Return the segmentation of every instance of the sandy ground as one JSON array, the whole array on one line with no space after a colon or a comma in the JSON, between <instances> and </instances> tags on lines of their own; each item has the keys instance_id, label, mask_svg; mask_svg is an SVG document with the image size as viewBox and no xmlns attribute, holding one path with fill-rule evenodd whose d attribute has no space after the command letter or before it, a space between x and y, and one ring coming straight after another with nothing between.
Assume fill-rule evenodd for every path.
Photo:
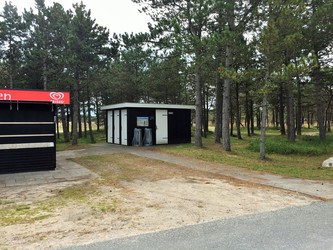
<instances>
[{"instance_id":1,"label":"sandy ground","mask_svg":"<svg viewBox=\"0 0 333 250\"><path fill-rule=\"evenodd\" d=\"M314 201L312 198L298 194L282 190L229 180L221 176L213 176L209 173L183 170L158 178L159 174L165 173L156 162L145 162L150 178L143 173L140 178L126 179L115 182L104 179L76 182L58 183L41 186L18 187L8 189L4 188L0 189L0 206L3 210L12 208L21 205L28 206L28 211L38 207L39 215L48 214L44 219L21 221L8 224L0 223L0 249L54 249L72 245L83 244L115 238L151 232L222 219L281 209L291 206L299 206L306 205ZM58 198L61 193L70 187L79 190L93 190L82 198L68 199L60 205L52 205ZM112 171L120 170L117 165L111 165ZM154 178L150 177L154 171ZM173 165L172 169L178 167Z\"/></svg>"}]
</instances>

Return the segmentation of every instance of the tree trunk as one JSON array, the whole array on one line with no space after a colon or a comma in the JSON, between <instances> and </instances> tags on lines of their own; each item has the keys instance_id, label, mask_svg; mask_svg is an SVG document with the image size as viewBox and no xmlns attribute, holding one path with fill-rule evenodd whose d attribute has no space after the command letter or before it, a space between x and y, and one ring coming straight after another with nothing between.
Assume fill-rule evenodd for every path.
<instances>
[{"instance_id":1,"label":"tree trunk","mask_svg":"<svg viewBox=\"0 0 333 250\"><path fill-rule=\"evenodd\" d=\"M75 79L73 89L73 102L72 127L72 145L77 145L78 143L78 135L77 130L79 111L79 80L77 79Z\"/></svg>"},{"instance_id":2,"label":"tree trunk","mask_svg":"<svg viewBox=\"0 0 333 250\"><path fill-rule=\"evenodd\" d=\"M310 112L310 108L308 104L307 120L308 128L309 130L311 128L311 124L310 119L311 119Z\"/></svg>"},{"instance_id":3,"label":"tree trunk","mask_svg":"<svg viewBox=\"0 0 333 250\"><path fill-rule=\"evenodd\" d=\"M317 64L313 69L313 78L315 86L314 98L316 103L317 122L318 124L319 132L319 136L321 141L325 141L326 137L325 122L325 118L324 107L322 99L322 83L320 75L320 66L318 61ZM316 52L317 57L318 59L318 52Z\"/></svg>"},{"instance_id":4,"label":"tree trunk","mask_svg":"<svg viewBox=\"0 0 333 250\"><path fill-rule=\"evenodd\" d=\"M250 99L250 112L251 128L251 134L254 135L254 107L253 109L254 104L252 99Z\"/></svg>"},{"instance_id":5,"label":"tree trunk","mask_svg":"<svg viewBox=\"0 0 333 250\"><path fill-rule=\"evenodd\" d=\"M85 102L82 102L82 106L83 122L83 130L84 138L87 138L87 113L85 105Z\"/></svg>"},{"instance_id":6,"label":"tree trunk","mask_svg":"<svg viewBox=\"0 0 333 250\"><path fill-rule=\"evenodd\" d=\"M250 110L250 106L249 93L247 88L246 86L245 101L245 119L247 130L247 134L250 138L251 134L251 130L250 128L251 120L250 116L251 116Z\"/></svg>"},{"instance_id":7,"label":"tree trunk","mask_svg":"<svg viewBox=\"0 0 333 250\"><path fill-rule=\"evenodd\" d=\"M220 45L218 45L216 55L217 59L216 60L216 67L217 69L215 81L216 88L215 113L215 143L221 143L222 131L222 113L223 93L223 81L220 74L219 70L218 70L222 61L222 49ZM222 14L219 15L222 16Z\"/></svg>"},{"instance_id":8,"label":"tree trunk","mask_svg":"<svg viewBox=\"0 0 333 250\"><path fill-rule=\"evenodd\" d=\"M59 122L59 115L57 110L56 113L56 118L55 116L56 120L56 129L57 139L60 139L60 135Z\"/></svg>"},{"instance_id":9,"label":"tree trunk","mask_svg":"<svg viewBox=\"0 0 333 250\"><path fill-rule=\"evenodd\" d=\"M231 79L227 78L224 80L224 84L223 107L223 111L222 116L223 114L222 127L222 133L223 149L226 151L231 151L230 135L229 130L229 125L230 119L229 115L230 111L230 106L231 84ZM230 34L229 41L227 41L226 50L225 67L227 71L233 68L233 47L232 49L233 43L233 35L235 32L235 2L230 2L229 8L227 10L228 27Z\"/></svg>"},{"instance_id":10,"label":"tree trunk","mask_svg":"<svg viewBox=\"0 0 333 250\"><path fill-rule=\"evenodd\" d=\"M286 89L287 91L287 127L288 141L294 143L295 141L295 123L294 100L292 88L292 84L290 81L287 85Z\"/></svg>"},{"instance_id":11,"label":"tree trunk","mask_svg":"<svg viewBox=\"0 0 333 250\"><path fill-rule=\"evenodd\" d=\"M279 109L280 120L279 118L280 124L280 131L281 135L286 135L285 123L284 114L284 89L282 83L280 86L279 96L279 100L280 106L279 104L280 111Z\"/></svg>"},{"instance_id":12,"label":"tree trunk","mask_svg":"<svg viewBox=\"0 0 333 250\"><path fill-rule=\"evenodd\" d=\"M71 114L72 108L72 104L71 106L67 106L66 109L66 113L67 121L66 119L67 127L68 132L70 132L69 130L70 126L70 122L72 122L72 112ZM71 132L72 134L72 129Z\"/></svg>"},{"instance_id":13,"label":"tree trunk","mask_svg":"<svg viewBox=\"0 0 333 250\"><path fill-rule=\"evenodd\" d=\"M45 55L43 58L43 89L46 90L47 90L47 65Z\"/></svg>"},{"instance_id":14,"label":"tree trunk","mask_svg":"<svg viewBox=\"0 0 333 250\"><path fill-rule=\"evenodd\" d=\"M239 95L239 83L237 83L236 86L236 123L237 133L237 137L238 139L242 139L241 132L241 116L240 112Z\"/></svg>"},{"instance_id":15,"label":"tree trunk","mask_svg":"<svg viewBox=\"0 0 333 250\"><path fill-rule=\"evenodd\" d=\"M206 115L206 105L204 104L202 109L203 109L202 124L203 137L207 138L207 134L206 121L207 120ZM204 97L203 99L205 99Z\"/></svg>"},{"instance_id":16,"label":"tree trunk","mask_svg":"<svg viewBox=\"0 0 333 250\"><path fill-rule=\"evenodd\" d=\"M205 126L206 136L206 138L209 132L209 87L207 84L206 95L206 99L205 104L206 102L205 106L206 104L205 113Z\"/></svg>"},{"instance_id":17,"label":"tree trunk","mask_svg":"<svg viewBox=\"0 0 333 250\"><path fill-rule=\"evenodd\" d=\"M222 121L222 133L223 149L226 151L231 151L230 136L229 128L230 116L230 104L231 84L231 80L227 78L224 81L224 86L223 91L224 89L223 98ZM230 45L228 45L226 49L226 61L225 63L226 69L230 69L232 64L232 49Z\"/></svg>"},{"instance_id":18,"label":"tree trunk","mask_svg":"<svg viewBox=\"0 0 333 250\"><path fill-rule=\"evenodd\" d=\"M268 107L267 100L267 95L268 94L264 93L262 105L262 110L261 119L260 126L261 124L260 131L260 160L265 160L266 158L265 146L266 140L266 123L268 119L268 110L267 105ZM270 70L269 61L267 64L267 69L265 77L265 82L266 84L269 80Z\"/></svg>"},{"instance_id":19,"label":"tree trunk","mask_svg":"<svg viewBox=\"0 0 333 250\"><path fill-rule=\"evenodd\" d=\"M231 137L235 136L233 134L234 124L234 120L233 107L234 106L230 105L230 135Z\"/></svg>"},{"instance_id":20,"label":"tree trunk","mask_svg":"<svg viewBox=\"0 0 333 250\"><path fill-rule=\"evenodd\" d=\"M95 98L96 116L96 121L97 131L100 131L100 119L99 104L99 100L97 96Z\"/></svg>"},{"instance_id":21,"label":"tree trunk","mask_svg":"<svg viewBox=\"0 0 333 250\"><path fill-rule=\"evenodd\" d=\"M256 118L257 126L256 124L257 129L260 129L261 127L261 121L262 117L260 109L258 107L256 114Z\"/></svg>"},{"instance_id":22,"label":"tree trunk","mask_svg":"<svg viewBox=\"0 0 333 250\"><path fill-rule=\"evenodd\" d=\"M81 103L79 98L78 107L78 112L77 110L78 114L78 138L82 138L83 137L82 128L82 123L81 108Z\"/></svg>"},{"instance_id":23,"label":"tree trunk","mask_svg":"<svg viewBox=\"0 0 333 250\"><path fill-rule=\"evenodd\" d=\"M262 114L261 127L260 144L260 160L265 160L266 157L265 152L265 134L266 130L267 112L267 98L266 93L263 98L262 109Z\"/></svg>"},{"instance_id":24,"label":"tree trunk","mask_svg":"<svg viewBox=\"0 0 333 250\"><path fill-rule=\"evenodd\" d=\"M196 116L195 139L195 146L200 147L202 147L202 88L200 67L197 62L196 66L195 67L195 76L196 84L195 88L196 96Z\"/></svg>"},{"instance_id":25,"label":"tree trunk","mask_svg":"<svg viewBox=\"0 0 333 250\"><path fill-rule=\"evenodd\" d=\"M88 122L89 132L91 143L96 143L95 139L94 138L92 126L91 115L91 109L90 94L89 87L87 87L87 94L88 100L87 104L88 116Z\"/></svg>"},{"instance_id":26,"label":"tree trunk","mask_svg":"<svg viewBox=\"0 0 333 250\"><path fill-rule=\"evenodd\" d=\"M332 108L333 95L333 91L331 88L329 91L330 96L326 110L325 115L326 113L326 123L325 121L326 130L327 132L331 132L331 126L332 114L332 110L333 106Z\"/></svg>"},{"instance_id":27,"label":"tree trunk","mask_svg":"<svg viewBox=\"0 0 333 250\"><path fill-rule=\"evenodd\" d=\"M216 77L216 93L215 120L215 143L221 143L222 125L221 120L222 122L222 94L223 96L222 89L222 82L219 73L218 73Z\"/></svg>"},{"instance_id":28,"label":"tree trunk","mask_svg":"<svg viewBox=\"0 0 333 250\"><path fill-rule=\"evenodd\" d=\"M297 101L297 108L296 121L296 125L297 135L301 136L302 132L302 98L301 83L299 79L297 81L297 88L298 92ZM297 78L299 78L298 76Z\"/></svg>"},{"instance_id":29,"label":"tree trunk","mask_svg":"<svg viewBox=\"0 0 333 250\"><path fill-rule=\"evenodd\" d=\"M203 94L203 101L204 99L203 108L203 122L202 120L203 128L203 135L206 139L208 135L208 105L208 92L206 88L206 86L204 86L203 89L204 89Z\"/></svg>"},{"instance_id":30,"label":"tree trunk","mask_svg":"<svg viewBox=\"0 0 333 250\"><path fill-rule=\"evenodd\" d=\"M274 125L277 129L279 126L279 107L277 104L275 107L275 123Z\"/></svg>"},{"instance_id":31,"label":"tree trunk","mask_svg":"<svg viewBox=\"0 0 333 250\"><path fill-rule=\"evenodd\" d=\"M60 109L61 115L61 119L63 130L64 142L66 143L70 141L69 135L68 126L65 113L65 109L63 105L61 105Z\"/></svg>"},{"instance_id":32,"label":"tree trunk","mask_svg":"<svg viewBox=\"0 0 333 250\"><path fill-rule=\"evenodd\" d=\"M10 89L13 89L13 76L11 72L9 75L9 79Z\"/></svg>"}]
</instances>

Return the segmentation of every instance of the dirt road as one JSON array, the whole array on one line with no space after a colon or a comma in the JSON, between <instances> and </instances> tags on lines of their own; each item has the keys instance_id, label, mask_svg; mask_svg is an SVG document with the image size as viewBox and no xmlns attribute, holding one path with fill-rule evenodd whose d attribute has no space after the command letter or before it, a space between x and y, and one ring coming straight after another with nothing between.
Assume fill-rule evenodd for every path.
<instances>
[{"instance_id":1,"label":"dirt road","mask_svg":"<svg viewBox=\"0 0 333 250\"><path fill-rule=\"evenodd\" d=\"M98 174L99 178L74 182L64 182L45 185L9 188L2 188L0 194L0 235L0 249L53 249L66 246L86 243L162 230L215 220L281 209L291 206L301 206L314 202L313 198L295 193L230 179L224 176L211 173L134 155L127 153L112 154L84 157L76 161Z\"/></svg>"}]
</instances>

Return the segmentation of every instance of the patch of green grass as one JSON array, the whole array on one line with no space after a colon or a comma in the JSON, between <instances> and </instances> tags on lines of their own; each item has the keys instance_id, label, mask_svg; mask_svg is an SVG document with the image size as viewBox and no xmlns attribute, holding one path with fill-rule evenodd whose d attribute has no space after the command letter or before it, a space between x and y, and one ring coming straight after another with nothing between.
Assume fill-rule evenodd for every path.
<instances>
[{"instance_id":1,"label":"patch of green grass","mask_svg":"<svg viewBox=\"0 0 333 250\"><path fill-rule=\"evenodd\" d=\"M112 199L110 203L110 200L108 200L104 199L99 201L95 204L92 204L91 209L96 212L109 213L115 213L117 209L118 206L119 208L119 200L117 199Z\"/></svg>"},{"instance_id":2,"label":"patch of green grass","mask_svg":"<svg viewBox=\"0 0 333 250\"><path fill-rule=\"evenodd\" d=\"M57 192L54 196L42 201L38 202L34 204L15 204L15 202L9 201L1 201L0 205L0 226L4 226L9 225L27 223L33 223L36 221L45 219L53 215L55 208L65 206L70 202L87 203L89 196L97 193L94 187L90 185L78 185L59 190Z\"/></svg>"},{"instance_id":3,"label":"patch of green grass","mask_svg":"<svg viewBox=\"0 0 333 250\"><path fill-rule=\"evenodd\" d=\"M80 164L85 166L91 170L99 174L102 178L103 183L110 182L110 181L114 183L121 181L131 181L137 178L143 174L145 171L139 168L133 167L135 159L127 154L106 154L104 155L94 155L81 157L73 159L72 160Z\"/></svg>"},{"instance_id":4,"label":"patch of green grass","mask_svg":"<svg viewBox=\"0 0 333 250\"><path fill-rule=\"evenodd\" d=\"M87 187L81 186L73 186L65 189L59 190L58 193L57 198L58 200L62 200L64 202L71 201L75 201L80 203L84 203L86 201L89 190L90 191Z\"/></svg>"},{"instance_id":5,"label":"patch of green grass","mask_svg":"<svg viewBox=\"0 0 333 250\"><path fill-rule=\"evenodd\" d=\"M20 205L16 207L15 210L16 211L18 212L28 210L30 209L30 206L26 205Z\"/></svg>"},{"instance_id":6,"label":"patch of green grass","mask_svg":"<svg viewBox=\"0 0 333 250\"><path fill-rule=\"evenodd\" d=\"M325 143L321 143L318 136L304 136L297 138L297 142L292 145L284 137L279 135L279 131L275 129L268 129L267 134L266 155L267 159L262 162L259 158L258 144L260 131L256 131L255 136L247 137L243 132L243 139L239 141L236 137L231 137L231 142L232 152L224 152L221 144L215 144L213 135L203 139L203 148L196 147L192 144L159 146L154 148L157 150L177 155L186 156L203 160L213 162L260 171L286 176L309 179L320 180L333 180L333 169L325 169L321 168L322 162L333 155L333 136L329 134Z\"/></svg>"},{"instance_id":7,"label":"patch of green grass","mask_svg":"<svg viewBox=\"0 0 333 250\"><path fill-rule=\"evenodd\" d=\"M65 143L62 134L60 134L60 138L58 139L57 140L56 150L58 151L71 150L77 150L86 148L90 147L92 143L89 134L89 132L87 132L87 136L85 138L84 134L82 138L78 138L78 144L76 145L72 145L71 142L69 142ZM105 131L106 130L102 130L98 131L93 131L94 138L96 143L101 142L105 142L105 136L106 138Z\"/></svg>"},{"instance_id":8,"label":"patch of green grass","mask_svg":"<svg viewBox=\"0 0 333 250\"><path fill-rule=\"evenodd\" d=\"M306 168L303 169L298 167L291 168L290 166L282 165L275 165L263 164L259 164L255 166L250 168L252 170L256 170L269 172L275 174L283 175L288 176L300 178L310 176L313 178L315 177L313 170Z\"/></svg>"},{"instance_id":9,"label":"patch of green grass","mask_svg":"<svg viewBox=\"0 0 333 250\"><path fill-rule=\"evenodd\" d=\"M10 207L2 208L0 212L0 226L4 226L9 225L27 223L34 223L35 221L42 220L50 216L50 213L49 213L40 207L39 205L35 206L28 205L24 204L20 204L16 205L11 205Z\"/></svg>"},{"instance_id":10,"label":"patch of green grass","mask_svg":"<svg viewBox=\"0 0 333 250\"><path fill-rule=\"evenodd\" d=\"M12 202L14 201L6 200L0 200L0 207L2 205L6 205L14 203Z\"/></svg>"},{"instance_id":11,"label":"patch of green grass","mask_svg":"<svg viewBox=\"0 0 333 250\"><path fill-rule=\"evenodd\" d=\"M327 142L321 142L318 137L312 136L305 136L297 139L295 143L291 143L284 137L273 136L268 138L267 137L265 151L268 153L274 153L284 155L296 154L299 155L310 155L317 156L325 154L328 154L333 147L333 142L328 139L327 138ZM260 142L259 138L255 138L249 142L249 149L256 152L260 152Z\"/></svg>"}]
</instances>

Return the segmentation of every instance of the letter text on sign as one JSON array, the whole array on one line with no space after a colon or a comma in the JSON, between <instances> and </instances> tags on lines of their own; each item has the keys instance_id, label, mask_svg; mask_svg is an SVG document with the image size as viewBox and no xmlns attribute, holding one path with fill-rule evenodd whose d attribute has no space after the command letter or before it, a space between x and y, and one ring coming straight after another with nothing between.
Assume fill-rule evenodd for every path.
<instances>
[{"instance_id":1,"label":"letter text on sign","mask_svg":"<svg viewBox=\"0 0 333 250\"><path fill-rule=\"evenodd\" d=\"M10 94L0 92L0 100L12 100L12 99Z\"/></svg>"}]
</instances>

